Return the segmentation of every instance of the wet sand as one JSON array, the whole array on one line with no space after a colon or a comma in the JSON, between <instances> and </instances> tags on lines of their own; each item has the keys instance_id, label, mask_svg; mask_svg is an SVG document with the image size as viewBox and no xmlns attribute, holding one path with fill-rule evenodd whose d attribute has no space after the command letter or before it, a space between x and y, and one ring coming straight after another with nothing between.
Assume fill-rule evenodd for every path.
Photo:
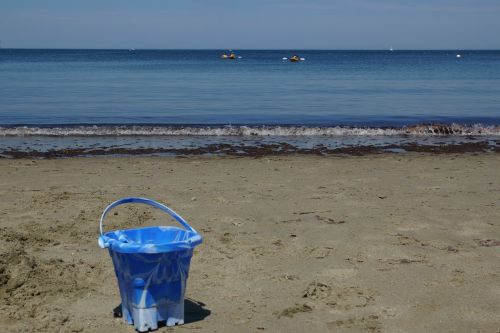
<instances>
[{"instance_id":1,"label":"wet sand","mask_svg":"<svg viewBox=\"0 0 500 333\"><path fill-rule=\"evenodd\" d=\"M499 332L500 326L500 155L495 153L433 155L413 153L341 157L295 156L244 158L165 157L83 158L37 160L23 159L0 159L0 332L135 332L119 318L114 318L113 310L120 302L111 260L107 252L97 246L99 215L108 203L125 196L146 196L170 205L204 235L204 242L196 251L192 261L187 293L186 325L174 328L162 328L158 331L237 332ZM105 224L105 229L167 223L160 212L142 206L133 205L118 208Z\"/></svg>"}]
</instances>

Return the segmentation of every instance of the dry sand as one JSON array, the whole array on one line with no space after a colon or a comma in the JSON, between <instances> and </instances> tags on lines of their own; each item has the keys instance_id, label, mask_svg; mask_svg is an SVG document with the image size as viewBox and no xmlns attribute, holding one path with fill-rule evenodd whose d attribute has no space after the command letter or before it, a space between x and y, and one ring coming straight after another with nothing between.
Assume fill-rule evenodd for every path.
<instances>
[{"instance_id":1,"label":"dry sand","mask_svg":"<svg viewBox=\"0 0 500 333\"><path fill-rule=\"evenodd\" d=\"M295 156L276 158L169 158L147 157L115 158L75 158L55 160L0 160L0 332L135 332L122 319L113 317L113 310L120 302L111 260L107 252L97 246L98 217L107 204L122 196L147 196L169 204L203 234L204 242L196 251L192 261L187 293L186 325L173 328L162 327L159 331L228 332L500 332L500 154L425 155L409 154L356 157L329 157ZM168 223L158 211L135 205L118 208L105 224L106 229Z\"/></svg>"}]
</instances>

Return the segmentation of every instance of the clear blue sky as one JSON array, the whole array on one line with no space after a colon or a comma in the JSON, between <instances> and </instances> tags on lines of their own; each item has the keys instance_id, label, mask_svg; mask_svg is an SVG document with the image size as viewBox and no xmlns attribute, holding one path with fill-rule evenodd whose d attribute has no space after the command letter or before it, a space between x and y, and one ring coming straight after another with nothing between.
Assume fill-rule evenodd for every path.
<instances>
[{"instance_id":1,"label":"clear blue sky","mask_svg":"<svg viewBox=\"0 0 500 333\"><path fill-rule=\"evenodd\" d=\"M0 38L3 47L54 48L198 48L224 49L229 48L299 49L303 48L324 49L386 49L392 46L397 49L500 49L500 0L255 0L249 1L231 0L0 0Z\"/></svg>"}]
</instances>

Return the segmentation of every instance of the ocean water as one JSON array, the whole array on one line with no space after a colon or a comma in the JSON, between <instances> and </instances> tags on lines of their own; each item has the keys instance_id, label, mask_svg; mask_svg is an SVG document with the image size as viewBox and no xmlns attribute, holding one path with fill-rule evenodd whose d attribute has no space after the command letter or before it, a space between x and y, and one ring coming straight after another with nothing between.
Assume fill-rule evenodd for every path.
<instances>
[{"instance_id":1,"label":"ocean water","mask_svg":"<svg viewBox=\"0 0 500 333\"><path fill-rule=\"evenodd\" d=\"M500 135L500 51L348 51L234 50L241 59L223 60L219 57L224 50L42 50L0 49L0 150L28 149L36 143L39 150L54 147L71 147L83 143L93 145L106 141L107 145L124 147L142 137L146 147L171 146L182 140L182 147L192 137L190 146L198 146L205 141L222 141L264 137L274 142L298 142L303 146L325 142L332 146L372 144L373 140L385 144L401 138L431 136L449 137L454 143L457 137L483 136L490 140ZM295 53L306 60L292 64L282 59ZM444 124L444 130L428 126L428 124Z\"/></svg>"}]
</instances>

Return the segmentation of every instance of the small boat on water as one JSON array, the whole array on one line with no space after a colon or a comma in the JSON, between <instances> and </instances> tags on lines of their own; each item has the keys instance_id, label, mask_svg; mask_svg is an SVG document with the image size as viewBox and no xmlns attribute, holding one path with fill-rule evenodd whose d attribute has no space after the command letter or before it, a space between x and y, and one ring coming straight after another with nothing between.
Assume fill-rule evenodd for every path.
<instances>
[{"instance_id":1,"label":"small boat on water","mask_svg":"<svg viewBox=\"0 0 500 333\"><path fill-rule=\"evenodd\" d=\"M237 55L231 50L229 50L230 54L224 53L221 55L221 59L228 59L232 60L236 59L240 59L243 57L239 56L235 56Z\"/></svg>"},{"instance_id":2,"label":"small boat on water","mask_svg":"<svg viewBox=\"0 0 500 333\"><path fill-rule=\"evenodd\" d=\"M228 54L230 55L226 54L222 54L221 57L223 59L236 59L236 55L233 53Z\"/></svg>"},{"instance_id":3,"label":"small boat on water","mask_svg":"<svg viewBox=\"0 0 500 333\"><path fill-rule=\"evenodd\" d=\"M294 62L305 61L305 58L300 57L297 55L292 55L292 56L288 58L286 57L283 58L283 60L289 60L287 61Z\"/></svg>"}]
</instances>

